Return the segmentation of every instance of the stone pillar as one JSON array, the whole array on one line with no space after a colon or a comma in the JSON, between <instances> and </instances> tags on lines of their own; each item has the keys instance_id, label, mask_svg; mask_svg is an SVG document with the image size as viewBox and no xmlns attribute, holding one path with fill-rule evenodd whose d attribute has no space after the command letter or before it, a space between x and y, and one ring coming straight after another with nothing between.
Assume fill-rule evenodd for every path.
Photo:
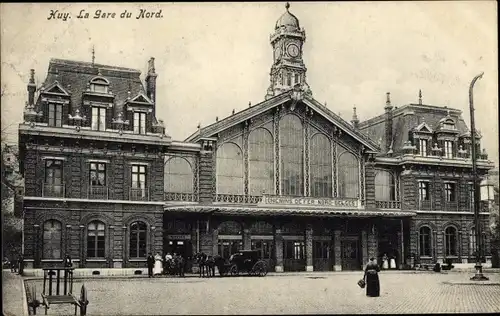
<instances>
[{"instance_id":1,"label":"stone pillar","mask_svg":"<svg viewBox=\"0 0 500 316\"><path fill-rule=\"evenodd\" d=\"M243 241L243 249L246 250L251 250L251 239L250 228L246 227L244 227L243 230L243 237L242 235Z\"/></svg>"},{"instance_id":2,"label":"stone pillar","mask_svg":"<svg viewBox=\"0 0 500 316\"><path fill-rule=\"evenodd\" d=\"M462 231L461 228L458 232L458 259L460 263L462 260Z\"/></svg>"},{"instance_id":3,"label":"stone pillar","mask_svg":"<svg viewBox=\"0 0 500 316\"><path fill-rule=\"evenodd\" d=\"M403 233L401 230L397 232L397 247L399 255L397 259L396 265L400 268L398 269L402 269L402 266L404 261L403 259L404 253L403 246L404 248L403 239Z\"/></svg>"},{"instance_id":4,"label":"stone pillar","mask_svg":"<svg viewBox=\"0 0 500 316\"><path fill-rule=\"evenodd\" d=\"M362 257L362 266L364 266L368 261L369 260L368 255L368 241L366 228L361 231L361 239Z\"/></svg>"},{"instance_id":5,"label":"stone pillar","mask_svg":"<svg viewBox=\"0 0 500 316\"><path fill-rule=\"evenodd\" d=\"M110 225L109 228L109 246L107 258L109 267L112 268L114 267L114 231L115 227L114 225Z\"/></svg>"},{"instance_id":6,"label":"stone pillar","mask_svg":"<svg viewBox=\"0 0 500 316\"><path fill-rule=\"evenodd\" d=\"M80 268L84 268L85 267L86 259L85 247L86 248L85 242L86 238L84 235L84 230L85 226L83 225L79 225L80 231Z\"/></svg>"},{"instance_id":7,"label":"stone pillar","mask_svg":"<svg viewBox=\"0 0 500 316\"><path fill-rule=\"evenodd\" d=\"M157 251L155 247L155 236L156 226L151 226L150 229L150 235L149 240L150 240L149 244L149 248L148 252L150 252L155 253L159 251ZM164 252L159 252L161 254Z\"/></svg>"},{"instance_id":8,"label":"stone pillar","mask_svg":"<svg viewBox=\"0 0 500 316\"><path fill-rule=\"evenodd\" d=\"M275 272L284 272L283 251L283 240L281 228L276 228L275 231L274 239L275 247L274 246L275 252L276 263L275 268Z\"/></svg>"},{"instance_id":9,"label":"stone pillar","mask_svg":"<svg viewBox=\"0 0 500 316\"><path fill-rule=\"evenodd\" d=\"M122 255L122 266L124 269L127 265L127 257L128 259L127 252L128 246L126 240L128 239L126 238L127 232L127 226L123 225L125 226L122 226L122 250L123 248Z\"/></svg>"},{"instance_id":10,"label":"stone pillar","mask_svg":"<svg viewBox=\"0 0 500 316\"><path fill-rule=\"evenodd\" d=\"M34 224L34 249L34 261L33 266L34 268L38 268L41 267L41 263L40 246L41 242L40 241L40 225L36 224Z\"/></svg>"},{"instance_id":11,"label":"stone pillar","mask_svg":"<svg viewBox=\"0 0 500 316\"><path fill-rule=\"evenodd\" d=\"M366 162L365 175L365 204L367 208L374 208L376 207L375 198L375 176L374 163L370 162L368 162L367 164Z\"/></svg>"},{"instance_id":12,"label":"stone pillar","mask_svg":"<svg viewBox=\"0 0 500 316\"><path fill-rule=\"evenodd\" d=\"M368 242L367 240L368 246L368 258L375 257L373 258L378 258L378 232L374 224L372 224L368 232Z\"/></svg>"},{"instance_id":13,"label":"stone pillar","mask_svg":"<svg viewBox=\"0 0 500 316\"><path fill-rule=\"evenodd\" d=\"M213 229L212 234L212 254L213 256L218 255L218 229Z\"/></svg>"},{"instance_id":14,"label":"stone pillar","mask_svg":"<svg viewBox=\"0 0 500 316\"><path fill-rule=\"evenodd\" d=\"M342 249L341 244L341 232L339 229L335 229L334 232L334 271L342 271L342 258L341 253Z\"/></svg>"},{"instance_id":15,"label":"stone pillar","mask_svg":"<svg viewBox=\"0 0 500 316\"><path fill-rule=\"evenodd\" d=\"M72 254L71 253L71 226L72 225L68 224L66 226L66 231L65 248L65 254L64 256Z\"/></svg>"},{"instance_id":16,"label":"stone pillar","mask_svg":"<svg viewBox=\"0 0 500 316\"><path fill-rule=\"evenodd\" d=\"M313 229L312 225L308 224L306 227L305 236L305 243L306 263L306 271L310 272L314 271L313 264Z\"/></svg>"}]
</instances>

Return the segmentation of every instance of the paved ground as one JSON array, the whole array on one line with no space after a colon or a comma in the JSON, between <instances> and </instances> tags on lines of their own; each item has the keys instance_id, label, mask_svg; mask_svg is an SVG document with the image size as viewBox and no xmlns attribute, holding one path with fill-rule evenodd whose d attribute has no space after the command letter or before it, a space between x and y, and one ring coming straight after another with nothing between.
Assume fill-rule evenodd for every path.
<instances>
[{"instance_id":1,"label":"paved ground","mask_svg":"<svg viewBox=\"0 0 500 316\"><path fill-rule=\"evenodd\" d=\"M10 270L2 270L2 299L3 315L12 316L21 316L27 314L27 310L24 309L23 302L23 281L22 277L14 273L11 273Z\"/></svg>"},{"instance_id":2,"label":"paved ground","mask_svg":"<svg viewBox=\"0 0 500 316\"><path fill-rule=\"evenodd\" d=\"M366 297L365 292L356 285L362 273L340 273L315 273L259 277L234 277L203 279L193 277L184 279L174 278L163 278L93 279L84 281L88 290L90 303L88 310L88 315L130 315L187 314L255 314L368 313L372 314L383 313L473 313L500 312L500 274L489 274L490 280L487 284L468 284L469 274L461 273L438 274L430 273L381 273L381 296L377 298ZM55 306L48 311L50 315L72 314L74 310L70 307ZM75 292L79 294L82 280L75 280ZM41 289L42 281L27 281L37 283L37 288Z\"/></svg>"}]
</instances>

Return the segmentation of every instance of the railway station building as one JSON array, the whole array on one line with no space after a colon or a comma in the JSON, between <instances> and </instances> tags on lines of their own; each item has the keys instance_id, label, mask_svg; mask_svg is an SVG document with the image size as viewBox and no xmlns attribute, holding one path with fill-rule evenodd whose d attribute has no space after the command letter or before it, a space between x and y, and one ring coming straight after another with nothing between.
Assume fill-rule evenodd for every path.
<instances>
[{"instance_id":1,"label":"railway station building","mask_svg":"<svg viewBox=\"0 0 500 316\"><path fill-rule=\"evenodd\" d=\"M361 122L354 111L352 120L348 122L317 100L307 82L305 60L303 55L306 33L288 7L277 21L270 39L273 56L268 90L264 91L261 102L197 130L184 141L173 140L156 112L162 101L156 99L156 71L153 57L149 61L145 81L140 80L140 70L78 61L51 59L43 84L36 86L32 71L23 122L19 126L20 167L25 179L24 216L24 257L29 269L61 264L68 253L78 268L136 268L145 266L147 253L178 252L189 258L198 252L227 257L241 249L258 249L274 271L323 271L360 270L371 255L380 259L385 255L394 258L398 269L404 269L417 259L422 263L442 262L447 258L456 263L474 262L475 243L471 151L471 137L475 137L480 147L480 132L471 133L458 109L425 104L420 94L416 102L394 106L387 92L385 104L380 104L380 115ZM485 256L489 260L489 212L480 212ZM478 159L478 173L483 177L493 165L483 151Z\"/></svg>"}]
</instances>

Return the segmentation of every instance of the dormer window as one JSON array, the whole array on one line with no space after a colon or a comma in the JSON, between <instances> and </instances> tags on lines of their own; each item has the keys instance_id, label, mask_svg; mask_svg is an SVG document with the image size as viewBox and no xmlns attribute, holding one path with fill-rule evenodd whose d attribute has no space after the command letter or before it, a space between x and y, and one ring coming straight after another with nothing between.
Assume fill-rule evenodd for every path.
<instances>
[{"instance_id":1,"label":"dormer window","mask_svg":"<svg viewBox=\"0 0 500 316\"><path fill-rule=\"evenodd\" d=\"M103 93L108 93L109 89L109 83L106 79L101 77L97 77L97 78L92 79L90 83L90 89L92 92Z\"/></svg>"},{"instance_id":2,"label":"dormer window","mask_svg":"<svg viewBox=\"0 0 500 316\"><path fill-rule=\"evenodd\" d=\"M48 125L51 126L58 127L62 127L62 104L58 104L50 103L48 105Z\"/></svg>"},{"instance_id":3,"label":"dormer window","mask_svg":"<svg viewBox=\"0 0 500 316\"><path fill-rule=\"evenodd\" d=\"M456 130L455 122L452 117L448 114L447 116L440 120L440 124L442 129L451 130Z\"/></svg>"},{"instance_id":4,"label":"dormer window","mask_svg":"<svg viewBox=\"0 0 500 316\"><path fill-rule=\"evenodd\" d=\"M106 108L102 107L94 107L96 106L92 107L92 122L91 126L92 130L104 131L106 128L105 124L106 122Z\"/></svg>"},{"instance_id":5,"label":"dormer window","mask_svg":"<svg viewBox=\"0 0 500 316\"><path fill-rule=\"evenodd\" d=\"M455 129L455 125L452 123L443 123L443 127L444 129L448 129L452 130Z\"/></svg>"},{"instance_id":6,"label":"dormer window","mask_svg":"<svg viewBox=\"0 0 500 316\"><path fill-rule=\"evenodd\" d=\"M134 124L133 122L134 133L139 134L146 134L146 113L144 112L134 112Z\"/></svg>"},{"instance_id":7,"label":"dormer window","mask_svg":"<svg viewBox=\"0 0 500 316\"><path fill-rule=\"evenodd\" d=\"M424 157L428 155L427 153L427 149L428 143L427 139L419 139L419 150L420 156L424 156Z\"/></svg>"},{"instance_id":8,"label":"dormer window","mask_svg":"<svg viewBox=\"0 0 500 316\"><path fill-rule=\"evenodd\" d=\"M445 158L449 158L449 159L453 158L453 142L448 140L444 142L444 154Z\"/></svg>"}]
</instances>

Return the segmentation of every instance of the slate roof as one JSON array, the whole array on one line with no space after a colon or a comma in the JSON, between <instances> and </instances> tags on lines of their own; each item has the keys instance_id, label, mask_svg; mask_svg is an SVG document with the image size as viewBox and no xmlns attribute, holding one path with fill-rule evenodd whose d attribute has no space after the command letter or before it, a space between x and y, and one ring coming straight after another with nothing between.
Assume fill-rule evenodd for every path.
<instances>
[{"instance_id":1,"label":"slate roof","mask_svg":"<svg viewBox=\"0 0 500 316\"><path fill-rule=\"evenodd\" d=\"M131 99L141 93L146 94L144 87L140 78L141 71L135 69L99 64L94 64L86 62L58 59L50 59L47 76L42 86L46 88L53 84L56 81L71 95L71 107L72 111L78 108L82 105L82 97L87 88L87 84L100 73L100 75L109 81L109 88L115 96L114 116L123 111L123 105L127 99L129 89L131 92Z\"/></svg>"},{"instance_id":2,"label":"slate roof","mask_svg":"<svg viewBox=\"0 0 500 316\"><path fill-rule=\"evenodd\" d=\"M449 114L455 122L459 135L471 132L463 119L461 110L446 107L418 104L408 104L401 107L392 109L393 121L393 153L400 153L405 141L409 140L409 132L415 128L424 121L434 132L439 126L439 121ZM383 114L359 123L359 128L364 134L369 135L374 142L379 143L382 149L386 148L385 129L386 114Z\"/></svg>"}]
</instances>

